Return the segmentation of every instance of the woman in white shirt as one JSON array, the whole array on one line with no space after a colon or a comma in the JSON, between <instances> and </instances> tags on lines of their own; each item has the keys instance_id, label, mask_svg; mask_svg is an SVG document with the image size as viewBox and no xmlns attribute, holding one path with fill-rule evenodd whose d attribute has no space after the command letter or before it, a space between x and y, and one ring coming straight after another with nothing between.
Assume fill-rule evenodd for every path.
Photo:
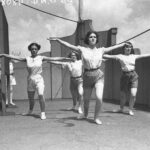
<instances>
[{"instance_id":1,"label":"woman in white shirt","mask_svg":"<svg viewBox=\"0 0 150 150\"><path fill-rule=\"evenodd\" d=\"M125 42L127 43L123 48L123 50L124 54L112 55L104 54L103 57L107 59L115 59L119 61L121 65L122 73L122 75L120 81L121 98L120 105L120 109L118 110L114 110L114 112L124 112L124 108L126 101L128 95L130 95L129 102L129 115L133 116L134 115L133 108L135 103L137 90L138 86L138 76L135 70L135 66L136 60L140 58L149 57L150 55L150 54L140 55L131 54L131 51L133 51L133 45L129 42Z\"/></svg>"},{"instance_id":2,"label":"woman in white shirt","mask_svg":"<svg viewBox=\"0 0 150 150\"><path fill-rule=\"evenodd\" d=\"M69 54L69 58L72 58L73 62L60 62L62 61L56 62L57 61L53 62L51 60L51 63L61 65L64 67L62 68L67 68L69 70L70 74L70 91L72 96L73 102L73 106L67 110L74 110L76 109L77 101L78 103L78 113L81 114L83 113L82 109L83 97L83 77L82 79L83 65L82 60L79 55L80 54L74 53L76 52L72 52Z\"/></svg>"},{"instance_id":3,"label":"woman in white shirt","mask_svg":"<svg viewBox=\"0 0 150 150\"><path fill-rule=\"evenodd\" d=\"M92 93L93 88L95 88L96 94L96 101L94 117L94 122L97 124L102 124L101 119L100 121L99 116L101 109L102 105L103 93L103 89L104 85L103 81L103 73L101 69L100 69L102 62L102 58L103 54L117 48L124 46L124 44L117 45L110 47L106 48L102 47L101 48L97 48L96 45L98 42L98 34L94 31L89 31L86 36L85 39L85 44L87 44L87 47L80 46L76 46L72 45L69 43L57 38L51 38L48 40L55 40L62 44L63 45L70 48L70 50L73 50L81 53L83 60L84 71L83 78L84 96L84 115L79 117L80 118L85 118L85 120L88 116L89 105L89 101Z\"/></svg>"},{"instance_id":4,"label":"woman in white shirt","mask_svg":"<svg viewBox=\"0 0 150 150\"><path fill-rule=\"evenodd\" d=\"M58 57L49 57L38 55L38 53L41 47L38 43L32 43L28 46L28 50L31 52L31 56L25 58L21 58L19 57L6 54L2 54L2 56L12 59L20 61L26 62L28 71L28 75L27 80L28 84L27 85L27 89L29 101L29 109L26 115L28 115L32 114L34 106L35 101L34 100L34 96L36 91L37 91L39 96L39 100L41 111L41 113L40 118L43 119L41 120L46 119L45 110L45 106L44 91L44 87L45 87L43 78L41 74L42 74L42 65L43 61L52 61L58 60L56 61L63 60L72 60L68 58Z\"/></svg>"}]
</instances>

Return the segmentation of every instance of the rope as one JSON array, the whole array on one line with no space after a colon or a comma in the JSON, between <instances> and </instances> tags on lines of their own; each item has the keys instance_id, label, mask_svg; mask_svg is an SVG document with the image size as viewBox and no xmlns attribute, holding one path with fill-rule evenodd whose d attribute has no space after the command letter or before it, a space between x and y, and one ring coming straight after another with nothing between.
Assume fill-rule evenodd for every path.
<instances>
[{"instance_id":1,"label":"rope","mask_svg":"<svg viewBox=\"0 0 150 150\"><path fill-rule=\"evenodd\" d=\"M150 31L150 29L148 29L144 31L128 39L124 41L119 43L120 44L121 44L135 38L149 31Z\"/></svg>"},{"instance_id":2,"label":"rope","mask_svg":"<svg viewBox=\"0 0 150 150\"><path fill-rule=\"evenodd\" d=\"M64 76L62 80L62 83L58 89L54 97L54 100L56 98L60 90L63 86L65 77L66 77L67 69L64 74Z\"/></svg>"},{"instance_id":3,"label":"rope","mask_svg":"<svg viewBox=\"0 0 150 150\"><path fill-rule=\"evenodd\" d=\"M77 23L79 22L77 21L63 17L50 13L42 10L28 5L24 3L19 2L19 4L23 5L30 8L38 11L52 16L63 19L69 21ZM15 0L13 1L17 2L19 1Z\"/></svg>"}]
</instances>

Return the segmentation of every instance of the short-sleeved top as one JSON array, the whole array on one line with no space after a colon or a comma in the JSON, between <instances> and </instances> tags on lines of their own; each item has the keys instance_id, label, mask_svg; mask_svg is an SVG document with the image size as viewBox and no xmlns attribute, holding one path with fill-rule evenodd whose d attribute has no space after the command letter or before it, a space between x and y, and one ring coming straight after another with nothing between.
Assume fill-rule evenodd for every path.
<instances>
[{"instance_id":1,"label":"short-sleeved top","mask_svg":"<svg viewBox=\"0 0 150 150\"><path fill-rule=\"evenodd\" d=\"M99 68L101 65L103 60L102 58L106 48L102 47L100 48L96 48L96 47L93 49L86 47L78 46L78 47L80 50L81 51L84 64L84 68L88 69L92 69Z\"/></svg>"},{"instance_id":2,"label":"short-sleeved top","mask_svg":"<svg viewBox=\"0 0 150 150\"><path fill-rule=\"evenodd\" d=\"M63 63L63 67L67 67L71 75L71 77L78 77L82 75L82 69L83 65L82 60L77 60L74 62L69 62Z\"/></svg>"},{"instance_id":3,"label":"short-sleeved top","mask_svg":"<svg viewBox=\"0 0 150 150\"><path fill-rule=\"evenodd\" d=\"M135 64L136 60L139 56L140 55L136 55L132 54L128 55L118 54L120 55L116 55L116 59L118 59L121 65L121 69L126 72L132 71L135 70Z\"/></svg>"},{"instance_id":4,"label":"short-sleeved top","mask_svg":"<svg viewBox=\"0 0 150 150\"><path fill-rule=\"evenodd\" d=\"M29 74L28 77L39 75L41 75L42 71L42 66L43 56L37 55L39 56L34 57L36 58L29 57L31 56L27 57L26 56L27 68Z\"/></svg>"}]
</instances>

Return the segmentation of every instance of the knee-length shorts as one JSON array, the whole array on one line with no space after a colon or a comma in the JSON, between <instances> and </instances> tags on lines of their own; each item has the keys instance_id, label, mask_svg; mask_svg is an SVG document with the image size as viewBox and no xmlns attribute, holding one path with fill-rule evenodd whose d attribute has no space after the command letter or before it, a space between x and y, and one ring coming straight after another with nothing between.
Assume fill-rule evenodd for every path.
<instances>
[{"instance_id":1,"label":"knee-length shorts","mask_svg":"<svg viewBox=\"0 0 150 150\"><path fill-rule=\"evenodd\" d=\"M94 70L90 69L92 70L85 70L83 76L83 87L86 88L92 88L96 86L100 83L100 85L103 81L104 83L104 73L99 69L92 69Z\"/></svg>"},{"instance_id":2,"label":"knee-length shorts","mask_svg":"<svg viewBox=\"0 0 150 150\"><path fill-rule=\"evenodd\" d=\"M77 90L79 85L79 84L83 83L83 79L81 75L80 77L71 77L70 80L70 89L73 90Z\"/></svg>"},{"instance_id":3,"label":"knee-length shorts","mask_svg":"<svg viewBox=\"0 0 150 150\"><path fill-rule=\"evenodd\" d=\"M125 92L130 90L132 88L137 88L138 86L138 76L136 72L135 71L132 71L128 72L123 72L120 80L120 89L121 91L125 91Z\"/></svg>"},{"instance_id":4,"label":"knee-length shorts","mask_svg":"<svg viewBox=\"0 0 150 150\"><path fill-rule=\"evenodd\" d=\"M43 77L40 75L34 75L36 76L29 77L28 80L27 91L32 91L30 92L35 91L37 91L39 95L43 95L44 93L44 87L45 89L44 81Z\"/></svg>"}]
</instances>

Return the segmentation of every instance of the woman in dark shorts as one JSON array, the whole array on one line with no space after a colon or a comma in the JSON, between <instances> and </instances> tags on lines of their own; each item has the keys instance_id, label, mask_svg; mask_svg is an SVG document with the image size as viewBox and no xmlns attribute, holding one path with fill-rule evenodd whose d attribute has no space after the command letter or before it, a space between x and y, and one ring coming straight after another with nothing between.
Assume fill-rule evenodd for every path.
<instances>
[{"instance_id":1,"label":"woman in dark shorts","mask_svg":"<svg viewBox=\"0 0 150 150\"><path fill-rule=\"evenodd\" d=\"M85 42L86 46L75 46L67 42L57 38L51 38L48 40L53 40L57 41L61 44L69 48L71 48L67 50L71 50L82 53L81 54L83 59L84 74L83 75L84 103L84 115L78 117L81 119L84 118L86 119L88 116L89 104L92 92L95 87L96 100L94 118L94 122L99 125L102 124L101 120L99 119L99 115L101 111L102 105L103 95L104 81L103 76L103 72L101 69L101 67L103 59L103 54L111 51L114 49L121 47L125 45L125 43L118 45L113 46L105 48L106 47L101 47L97 48L98 39L98 34L94 31L89 31L86 35L84 42Z\"/></svg>"},{"instance_id":2,"label":"woman in dark shorts","mask_svg":"<svg viewBox=\"0 0 150 150\"><path fill-rule=\"evenodd\" d=\"M131 51L133 51L133 47L132 43L128 42L126 42L127 44L123 47L124 53L125 54L111 55L105 54L104 53L103 58L110 59L115 59L119 61L121 65L122 73L122 75L120 81L121 98L120 105L120 109L118 110L114 110L114 112L122 112L124 111L124 107L127 99L128 94L130 96L129 99L129 115L133 116L134 115L133 108L136 100L136 96L138 85L138 76L135 70L135 64L137 59L145 57L149 57L150 55L150 54L140 55L131 54Z\"/></svg>"},{"instance_id":3,"label":"woman in dark shorts","mask_svg":"<svg viewBox=\"0 0 150 150\"><path fill-rule=\"evenodd\" d=\"M70 74L70 91L72 96L73 102L73 106L67 110L75 110L78 102L78 106L77 110L79 114L82 114L83 113L82 109L83 101L83 80L82 76L83 70L83 65L82 60L80 55L74 52L71 52L68 57L71 58L72 58L73 62L68 62L54 61L56 62L51 61L51 63L55 64L62 65L63 68L67 68L69 70Z\"/></svg>"}]
</instances>

